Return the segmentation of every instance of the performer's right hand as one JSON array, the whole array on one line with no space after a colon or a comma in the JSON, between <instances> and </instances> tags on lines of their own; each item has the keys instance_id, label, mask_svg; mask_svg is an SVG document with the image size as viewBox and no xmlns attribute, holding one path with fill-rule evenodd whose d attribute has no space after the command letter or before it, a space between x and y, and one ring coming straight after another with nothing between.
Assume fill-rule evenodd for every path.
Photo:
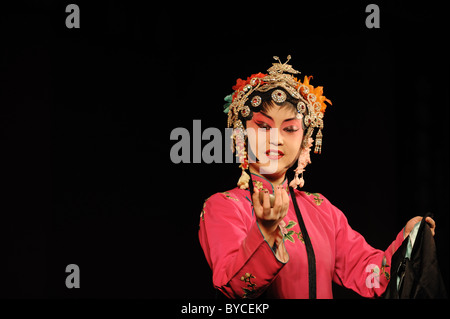
<instances>
[{"instance_id":1,"label":"performer's right hand","mask_svg":"<svg viewBox=\"0 0 450 319\"><path fill-rule=\"evenodd\" d=\"M268 242L272 246L276 236L279 231L278 226L281 221L287 214L289 206L289 197L286 190L281 186L276 186L274 191L275 199L274 206L272 209L270 204L269 193L267 189L263 189L260 191L264 192L264 198L262 206L259 200L259 190L255 188L252 198L254 211L261 231L263 235Z\"/></svg>"}]
</instances>

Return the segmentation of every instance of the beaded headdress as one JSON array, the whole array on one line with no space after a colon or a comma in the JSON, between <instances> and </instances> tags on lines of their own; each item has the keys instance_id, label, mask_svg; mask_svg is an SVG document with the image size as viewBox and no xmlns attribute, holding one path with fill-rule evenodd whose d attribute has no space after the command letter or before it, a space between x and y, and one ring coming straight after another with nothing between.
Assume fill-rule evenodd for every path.
<instances>
[{"instance_id":1,"label":"beaded headdress","mask_svg":"<svg viewBox=\"0 0 450 319\"><path fill-rule=\"evenodd\" d=\"M248 160L245 142L246 130L242 122L251 120L254 111L259 111L263 101L262 96L269 94L272 101L278 104L282 104L288 101L294 104L297 110L297 118L303 121L305 132L298 161L298 167L294 170L295 176L290 185L295 188L304 184L303 173L305 166L310 163L310 148L313 142L312 135L317 127L314 153L321 153L323 121L324 113L327 106L325 102L332 104L323 94L323 87L319 86L315 88L308 83L313 76L305 76L303 82L293 76L300 73L287 63L291 58L290 54L284 64L274 55L276 62L267 70L268 74L256 73L244 80L238 79L232 88L234 92L225 98L224 112L228 114L228 127L233 127L233 133L231 137L233 141L232 146L239 159L242 172L238 185L242 190L249 187L250 176L245 172L248 168Z\"/></svg>"}]
</instances>

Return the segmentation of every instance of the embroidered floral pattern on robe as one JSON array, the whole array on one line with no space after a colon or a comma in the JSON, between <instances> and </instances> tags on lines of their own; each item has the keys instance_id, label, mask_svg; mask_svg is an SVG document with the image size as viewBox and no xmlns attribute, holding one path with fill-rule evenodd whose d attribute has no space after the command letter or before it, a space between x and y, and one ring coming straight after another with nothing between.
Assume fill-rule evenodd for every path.
<instances>
[{"instance_id":1,"label":"embroidered floral pattern on robe","mask_svg":"<svg viewBox=\"0 0 450 319\"><path fill-rule=\"evenodd\" d=\"M211 196L207 198L204 202L202 210L200 216L201 220L204 221L205 207L207 202Z\"/></svg>"},{"instance_id":2,"label":"embroidered floral pattern on robe","mask_svg":"<svg viewBox=\"0 0 450 319\"><path fill-rule=\"evenodd\" d=\"M269 244L262 233L253 211L250 191L235 188L226 193L216 193L206 201L200 219L199 239L207 261L212 270L212 282L215 288L229 298L256 298L264 292L267 298L308 299L308 262L307 255L293 203L291 194L289 207L274 245ZM317 298L333 298L332 282L350 289L367 298L379 297L383 294L390 280L390 267L392 256L404 240L402 229L391 244L383 251L370 246L361 234L351 228L345 215L322 194L295 190L294 194L313 245L316 259L316 275ZM252 173L252 180L262 183L262 187L273 193L274 186L265 178ZM377 285L367 285L367 277L376 279ZM366 270L370 265L372 273ZM283 187L289 183L285 180Z\"/></svg>"},{"instance_id":3,"label":"embroidered floral pattern on robe","mask_svg":"<svg viewBox=\"0 0 450 319\"><path fill-rule=\"evenodd\" d=\"M287 225L284 221L280 221L280 228L283 234L284 239L286 239L292 242L293 243L295 243L295 237L297 237L303 244L305 243L301 231L296 232L293 230L288 230L294 227L294 226L298 224L294 221L290 220Z\"/></svg>"},{"instance_id":4,"label":"embroidered floral pattern on robe","mask_svg":"<svg viewBox=\"0 0 450 319\"><path fill-rule=\"evenodd\" d=\"M251 281L252 278L256 278L256 277L249 273L246 273L245 275L240 278L240 280L245 282L246 284L247 282L247 287L242 287L243 291L244 291L243 298L251 298L255 295L256 291L256 284Z\"/></svg>"},{"instance_id":5,"label":"embroidered floral pattern on robe","mask_svg":"<svg viewBox=\"0 0 450 319\"><path fill-rule=\"evenodd\" d=\"M390 279L390 275L386 270L387 267L389 267L391 266L387 264L387 261L386 256L383 256L381 271L385 276L388 281Z\"/></svg>"},{"instance_id":6,"label":"embroidered floral pattern on robe","mask_svg":"<svg viewBox=\"0 0 450 319\"><path fill-rule=\"evenodd\" d=\"M253 180L254 187L259 190L262 190L263 188L263 184L262 182L257 180Z\"/></svg>"},{"instance_id":7,"label":"embroidered floral pattern on robe","mask_svg":"<svg viewBox=\"0 0 450 319\"><path fill-rule=\"evenodd\" d=\"M316 204L316 205L320 206L322 204L323 200L324 199L320 198L320 194L319 193L315 193L305 192L305 194L309 196L312 195L314 196L314 200Z\"/></svg>"},{"instance_id":8,"label":"embroidered floral pattern on robe","mask_svg":"<svg viewBox=\"0 0 450 319\"><path fill-rule=\"evenodd\" d=\"M223 193L226 197L235 201L239 201L238 199L230 195L230 192L226 191L227 192L222 192L222 195Z\"/></svg>"}]
</instances>

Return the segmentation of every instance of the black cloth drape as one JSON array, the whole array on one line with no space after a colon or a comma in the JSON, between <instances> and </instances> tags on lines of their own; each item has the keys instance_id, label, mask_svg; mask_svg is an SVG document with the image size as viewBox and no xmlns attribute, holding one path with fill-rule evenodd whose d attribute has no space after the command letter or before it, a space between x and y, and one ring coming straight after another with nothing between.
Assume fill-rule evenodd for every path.
<instances>
[{"instance_id":1,"label":"black cloth drape","mask_svg":"<svg viewBox=\"0 0 450 319\"><path fill-rule=\"evenodd\" d=\"M401 246L392 257L391 274L391 280L384 295L385 299L424 299L447 298L447 294L437 259L435 242L429 226L425 221L426 216L422 219L411 253L410 258L405 257L408 241L406 238ZM397 276L401 277L397 288Z\"/></svg>"}]
</instances>

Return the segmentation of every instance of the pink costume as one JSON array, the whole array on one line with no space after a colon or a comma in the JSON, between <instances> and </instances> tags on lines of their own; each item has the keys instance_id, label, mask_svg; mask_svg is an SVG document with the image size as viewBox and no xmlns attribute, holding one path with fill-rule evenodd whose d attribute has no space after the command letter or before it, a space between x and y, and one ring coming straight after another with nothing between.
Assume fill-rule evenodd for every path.
<instances>
[{"instance_id":1,"label":"pink costume","mask_svg":"<svg viewBox=\"0 0 450 319\"><path fill-rule=\"evenodd\" d=\"M287 214L280 226L280 239L275 247L271 248L262 235L253 212L250 190L237 187L227 192L215 194L205 201L200 220L199 239L207 260L212 270L214 286L230 298L255 298L265 291L268 298L282 298L299 299L308 298L308 262L305 247L292 200ZM350 227L344 214L334 206L321 194L295 190L296 199L314 250L316 261L316 276L317 298L332 298L332 281L351 289L364 297L376 297L384 293L390 278L391 257L404 240L402 230L386 251L375 249L369 245L361 235ZM273 194L273 185L262 176L251 174L254 188L266 188ZM283 186L289 191L286 179ZM287 251L287 255L283 256L282 251Z\"/></svg>"}]
</instances>

